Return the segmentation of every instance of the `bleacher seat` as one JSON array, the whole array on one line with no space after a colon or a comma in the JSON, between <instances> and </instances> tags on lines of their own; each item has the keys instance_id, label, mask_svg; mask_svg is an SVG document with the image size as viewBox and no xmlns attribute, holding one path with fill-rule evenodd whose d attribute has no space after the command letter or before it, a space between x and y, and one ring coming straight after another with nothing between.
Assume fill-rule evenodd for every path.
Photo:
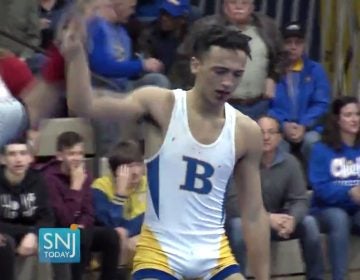
<instances>
[{"instance_id":1,"label":"bleacher seat","mask_svg":"<svg viewBox=\"0 0 360 280\"><path fill-rule=\"evenodd\" d=\"M91 124L88 120L80 118L55 118L51 119L47 119L42 121L40 125L39 146L37 156L54 156L56 153L56 138L62 133L68 131L73 131L78 133L84 138L85 142L85 151L87 155L94 155L95 153L94 134L93 129Z\"/></svg>"}]
</instances>

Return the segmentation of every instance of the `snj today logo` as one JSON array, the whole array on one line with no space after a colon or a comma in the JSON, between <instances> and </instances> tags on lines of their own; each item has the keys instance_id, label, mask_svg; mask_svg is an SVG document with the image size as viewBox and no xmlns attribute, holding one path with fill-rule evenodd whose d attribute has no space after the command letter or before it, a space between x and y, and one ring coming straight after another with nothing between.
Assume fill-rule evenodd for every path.
<instances>
[{"instance_id":1,"label":"snj today logo","mask_svg":"<svg viewBox=\"0 0 360 280\"><path fill-rule=\"evenodd\" d=\"M80 231L77 225L71 225L70 228L41 228L39 231L39 247L38 251L39 255L39 261L42 263L80 263Z\"/></svg>"}]
</instances>

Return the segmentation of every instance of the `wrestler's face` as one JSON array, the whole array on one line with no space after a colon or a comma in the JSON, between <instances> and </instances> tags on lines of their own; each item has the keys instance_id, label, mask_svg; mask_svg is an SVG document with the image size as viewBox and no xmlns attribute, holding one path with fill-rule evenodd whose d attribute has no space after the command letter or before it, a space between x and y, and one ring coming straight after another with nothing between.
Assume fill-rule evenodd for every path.
<instances>
[{"instance_id":1,"label":"wrestler's face","mask_svg":"<svg viewBox=\"0 0 360 280\"><path fill-rule=\"evenodd\" d=\"M231 97L231 95L238 85L244 72L247 58L245 52L238 50L225 49L217 46L212 46L208 51L198 58L193 57L191 64L192 72L196 77L195 86L199 92L200 91L207 101L213 104L224 103Z\"/></svg>"}]
</instances>

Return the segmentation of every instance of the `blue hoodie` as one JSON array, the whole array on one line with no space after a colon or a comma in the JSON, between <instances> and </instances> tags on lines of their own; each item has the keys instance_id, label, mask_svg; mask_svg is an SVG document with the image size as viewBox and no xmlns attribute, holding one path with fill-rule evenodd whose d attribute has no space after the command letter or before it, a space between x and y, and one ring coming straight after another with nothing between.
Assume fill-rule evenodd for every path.
<instances>
[{"instance_id":1,"label":"blue hoodie","mask_svg":"<svg viewBox=\"0 0 360 280\"><path fill-rule=\"evenodd\" d=\"M133 59L132 42L126 29L121 25L111 23L99 17L95 17L88 22L88 55L90 68L93 72L111 79L121 88L125 90L128 79L139 76L143 70L143 65L141 59Z\"/></svg>"},{"instance_id":2,"label":"blue hoodie","mask_svg":"<svg viewBox=\"0 0 360 280\"><path fill-rule=\"evenodd\" d=\"M278 120L282 126L284 122L294 122L303 125L310 130L318 129L320 127L317 124L320 118L327 112L330 102L330 85L324 69L322 65L304 56L303 59L303 68L300 72L296 72L299 76L299 84L297 97L296 101L297 105L296 111L298 115L294 117L293 111L292 100L287 86L286 76L283 76L276 87L276 93L270 104L269 116L270 115Z\"/></svg>"},{"instance_id":3,"label":"blue hoodie","mask_svg":"<svg viewBox=\"0 0 360 280\"><path fill-rule=\"evenodd\" d=\"M351 147L343 145L340 151L336 151L327 145L319 141L313 148L309 163L309 179L314 192L312 203L312 210L315 212L328 207L338 207L343 209L350 213L360 209L360 206L353 202L349 194L349 190L355 186L360 185L360 147Z\"/></svg>"}]
</instances>

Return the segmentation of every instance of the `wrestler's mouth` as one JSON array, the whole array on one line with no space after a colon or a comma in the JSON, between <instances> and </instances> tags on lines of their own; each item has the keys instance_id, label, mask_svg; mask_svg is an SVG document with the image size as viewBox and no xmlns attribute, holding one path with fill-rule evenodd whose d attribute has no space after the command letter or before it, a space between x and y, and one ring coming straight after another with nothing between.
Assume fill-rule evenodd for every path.
<instances>
[{"instance_id":1,"label":"wrestler's mouth","mask_svg":"<svg viewBox=\"0 0 360 280\"><path fill-rule=\"evenodd\" d=\"M218 100L219 99L226 99L230 96L231 92L230 91L220 90L216 90Z\"/></svg>"}]
</instances>

